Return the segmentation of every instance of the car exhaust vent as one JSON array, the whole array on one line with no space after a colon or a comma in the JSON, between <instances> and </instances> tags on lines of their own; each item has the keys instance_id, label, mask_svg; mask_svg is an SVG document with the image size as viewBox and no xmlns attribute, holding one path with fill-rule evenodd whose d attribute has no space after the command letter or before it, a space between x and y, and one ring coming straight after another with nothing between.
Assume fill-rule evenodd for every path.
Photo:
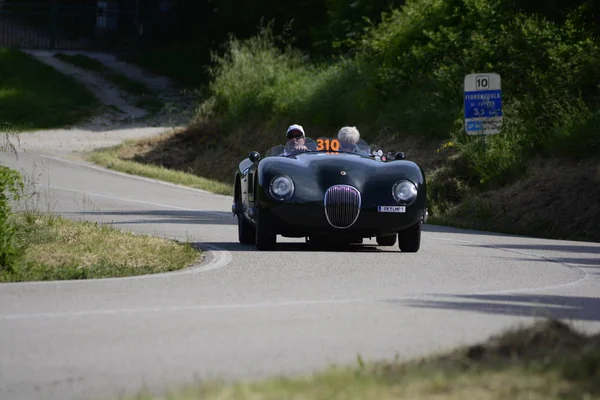
<instances>
[{"instance_id":1,"label":"car exhaust vent","mask_svg":"<svg viewBox=\"0 0 600 400\"><path fill-rule=\"evenodd\" d=\"M354 187L346 185L336 185L331 187L326 191L324 199L324 205L326 218L330 225L336 228L347 228L353 225L358 218L361 206L361 196L359 191Z\"/></svg>"}]
</instances>

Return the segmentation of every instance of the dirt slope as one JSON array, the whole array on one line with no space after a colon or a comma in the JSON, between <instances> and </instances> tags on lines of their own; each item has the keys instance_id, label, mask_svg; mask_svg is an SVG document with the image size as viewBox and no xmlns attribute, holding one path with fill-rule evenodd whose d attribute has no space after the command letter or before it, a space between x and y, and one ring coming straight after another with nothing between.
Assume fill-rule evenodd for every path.
<instances>
[{"instance_id":1,"label":"dirt slope","mask_svg":"<svg viewBox=\"0 0 600 400\"><path fill-rule=\"evenodd\" d=\"M148 111L136 106L133 98L105 79L97 73L71 65L53 57L56 52L40 50L24 50L30 55L64 73L73 77L92 91L105 106L96 117L77 125L66 128L23 133L19 135L19 146L21 150L35 151L57 156L67 156L74 152L85 151L100 147L114 146L124 140L151 137L174 128L185 126L193 112L194 104L191 99L179 94L177 86L166 78L156 76L141 70L134 65L120 61L110 53L61 51L66 54L84 54L100 61L133 79L144 83L156 92L158 96L166 105L157 115L150 115Z\"/></svg>"}]
</instances>

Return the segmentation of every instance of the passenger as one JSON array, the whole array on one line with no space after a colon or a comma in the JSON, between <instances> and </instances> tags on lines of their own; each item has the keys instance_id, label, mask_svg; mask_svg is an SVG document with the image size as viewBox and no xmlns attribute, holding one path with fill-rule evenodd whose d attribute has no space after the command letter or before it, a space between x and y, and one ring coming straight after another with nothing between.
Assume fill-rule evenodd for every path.
<instances>
[{"instance_id":1,"label":"passenger","mask_svg":"<svg viewBox=\"0 0 600 400\"><path fill-rule=\"evenodd\" d=\"M360 134L358 130L355 126L344 126L339 130L337 137L340 143L340 151L351 152L361 152L357 144L360 139Z\"/></svg>"}]
</instances>

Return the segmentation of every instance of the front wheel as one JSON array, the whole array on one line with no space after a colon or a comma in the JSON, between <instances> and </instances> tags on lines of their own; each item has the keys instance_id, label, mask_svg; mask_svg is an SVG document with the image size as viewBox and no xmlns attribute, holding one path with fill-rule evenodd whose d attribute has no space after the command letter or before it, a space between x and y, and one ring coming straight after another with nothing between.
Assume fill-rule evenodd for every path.
<instances>
[{"instance_id":1,"label":"front wheel","mask_svg":"<svg viewBox=\"0 0 600 400\"><path fill-rule=\"evenodd\" d=\"M237 213L238 225L238 239L241 244L253 244L255 241L255 234L256 236L255 228L250 221L249 221L244 217L243 213L240 208Z\"/></svg>"},{"instance_id":2,"label":"front wheel","mask_svg":"<svg viewBox=\"0 0 600 400\"><path fill-rule=\"evenodd\" d=\"M422 222L420 221L415 224L405 229L398 232L398 245L399 249L403 252L418 252L420 248L421 238L421 228Z\"/></svg>"},{"instance_id":3,"label":"front wheel","mask_svg":"<svg viewBox=\"0 0 600 400\"><path fill-rule=\"evenodd\" d=\"M271 250L275 249L276 245L276 240L277 236L276 232L273 228L268 217L268 212L265 211L259 208L257 219L255 240L256 248L259 250Z\"/></svg>"}]
</instances>

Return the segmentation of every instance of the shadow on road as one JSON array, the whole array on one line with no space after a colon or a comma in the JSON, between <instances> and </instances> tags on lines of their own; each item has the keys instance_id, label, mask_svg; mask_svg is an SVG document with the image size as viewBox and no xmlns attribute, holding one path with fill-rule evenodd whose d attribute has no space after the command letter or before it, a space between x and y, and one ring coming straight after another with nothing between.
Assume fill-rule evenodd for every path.
<instances>
[{"instance_id":1,"label":"shadow on road","mask_svg":"<svg viewBox=\"0 0 600 400\"><path fill-rule=\"evenodd\" d=\"M587 267L600 267L600 245L593 244L587 245L553 244L470 244L460 243L456 245L465 247L478 248L484 247L507 251L511 253L527 256L531 256L533 258L515 257L511 257L511 261L524 262L536 261L541 262L546 262L550 261L572 266ZM564 253L568 253L570 255L566 257ZM581 255L577 258L575 255Z\"/></svg>"},{"instance_id":2,"label":"shadow on road","mask_svg":"<svg viewBox=\"0 0 600 400\"><path fill-rule=\"evenodd\" d=\"M600 298L551 295L457 295L453 296L439 295L446 298L450 297L450 300L389 301L418 308L429 308L477 312L479 313L534 317L551 317L556 319L569 320L600 321Z\"/></svg>"},{"instance_id":3,"label":"shadow on road","mask_svg":"<svg viewBox=\"0 0 600 400\"><path fill-rule=\"evenodd\" d=\"M121 211L90 211L70 214L79 216L90 215L108 217L112 216L120 217L121 221L114 221L111 225L152 224L193 224L216 225L237 225L237 218L229 211L195 210L144 210L134 211L125 210ZM595 267L600 266L600 244L583 242L576 244L567 243L547 244L528 243L524 244L462 243L457 242L458 246L473 247L487 247L511 251L518 254L527 255L528 250L532 251L532 256L540 257L539 261L553 261L571 265ZM465 231L460 229L435 225L423 224L424 233L454 233L491 237L509 237L513 236L498 233L474 231ZM277 249L281 251L301 251L314 250L315 246L298 243L281 243ZM236 237L231 239L235 243L222 243L221 245L233 245L236 247L227 250L238 251L252 251L252 246L240 246ZM539 252L554 251L585 255L585 257L568 257L554 256L550 253L546 254ZM384 248L388 251L397 250L397 246ZM520 261L532 261L529 259L514 259ZM347 251L357 251L355 247ZM297 247L301 245L308 248Z\"/></svg>"},{"instance_id":4,"label":"shadow on road","mask_svg":"<svg viewBox=\"0 0 600 400\"><path fill-rule=\"evenodd\" d=\"M438 225L426 224L422 226L424 231L435 233L452 233L464 235L468 235L492 237L507 237L550 241L559 239L554 239L542 237L529 236L485 231L473 230L458 228L448 226ZM578 245L564 245L568 247L588 249L594 247L600 252L600 242L586 241L568 241L572 243L578 243ZM547 250L551 250L555 245L550 244L522 245L518 245L502 245L503 247L516 249L521 248L533 248ZM558 244L556 250L561 250L562 244Z\"/></svg>"},{"instance_id":5,"label":"shadow on road","mask_svg":"<svg viewBox=\"0 0 600 400\"><path fill-rule=\"evenodd\" d=\"M275 249L269 252L329 252L352 253L362 252L363 253L401 253L397 246L393 246L379 247L375 245L363 244L338 245L326 244L311 244L300 242L278 242ZM238 242L236 237L236 240L231 242L199 242L194 244L200 248L206 248L210 246L215 246L221 249L236 252L259 252L253 244L249 245L243 245Z\"/></svg>"},{"instance_id":6,"label":"shadow on road","mask_svg":"<svg viewBox=\"0 0 600 400\"><path fill-rule=\"evenodd\" d=\"M571 266L586 267L600 267L600 259L594 258L586 258L564 257L558 257L551 256L547 257L534 259L518 258L511 259L520 262L529 262L533 261L540 262L546 262L550 261L559 263Z\"/></svg>"},{"instance_id":7,"label":"shadow on road","mask_svg":"<svg viewBox=\"0 0 600 400\"><path fill-rule=\"evenodd\" d=\"M130 216L147 217L165 217L159 220L153 219L134 221L129 221L128 223L210 223L237 225L237 218L229 211L197 210L142 210L136 211L125 210L121 211L94 211L82 212L79 214L98 215L110 216L110 215L126 217ZM474 231L467 231L456 228L434 225L424 224L422 228L424 232L439 233L453 233L492 236L513 236L499 233Z\"/></svg>"},{"instance_id":8,"label":"shadow on road","mask_svg":"<svg viewBox=\"0 0 600 400\"><path fill-rule=\"evenodd\" d=\"M93 211L74 213L70 214L105 216L111 216L126 217L122 221L112 222L113 225L128 224L196 224L219 225L237 225L237 220L231 212L211 211L164 210L146 210L142 211ZM125 219L128 217L140 217L137 219Z\"/></svg>"},{"instance_id":9,"label":"shadow on road","mask_svg":"<svg viewBox=\"0 0 600 400\"><path fill-rule=\"evenodd\" d=\"M208 211L164 210L151 210L149 211L98 211L74 213L68 213L77 216L91 215L107 217L112 216L122 217L123 221L114 221L109 224L115 226L137 224L195 224L218 225L237 225L237 219L230 212ZM277 238L282 241L277 243L276 251L311 252L309 251L340 252L354 253L359 252L400 252L397 246L378 247L373 244L353 244L349 245L343 244L309 244L301 241L295 242L285 242L288 238ZM230 242L203 242L195 243L198 247L215 246L225 250L239 252L258 251L254 245L243 245L238 242L236 230L232 237ZM133 216L141 218L133 219L126 219Z\"/></svg>"},{"instance_id":10,"label":"shadow on road","mask_svg":"<svg viewBox=\"0 0 600 400\"><path fill-rule=\"evenodd\" d=\"M575 245L565 244L512 244L498 245L501 247L506 249L519 250L533 250L554 251L576 253L585 253L596 254L598 257L598 261L600 261L600 243L590 243L588 244Z\"/></svg>"}]
</instances>

